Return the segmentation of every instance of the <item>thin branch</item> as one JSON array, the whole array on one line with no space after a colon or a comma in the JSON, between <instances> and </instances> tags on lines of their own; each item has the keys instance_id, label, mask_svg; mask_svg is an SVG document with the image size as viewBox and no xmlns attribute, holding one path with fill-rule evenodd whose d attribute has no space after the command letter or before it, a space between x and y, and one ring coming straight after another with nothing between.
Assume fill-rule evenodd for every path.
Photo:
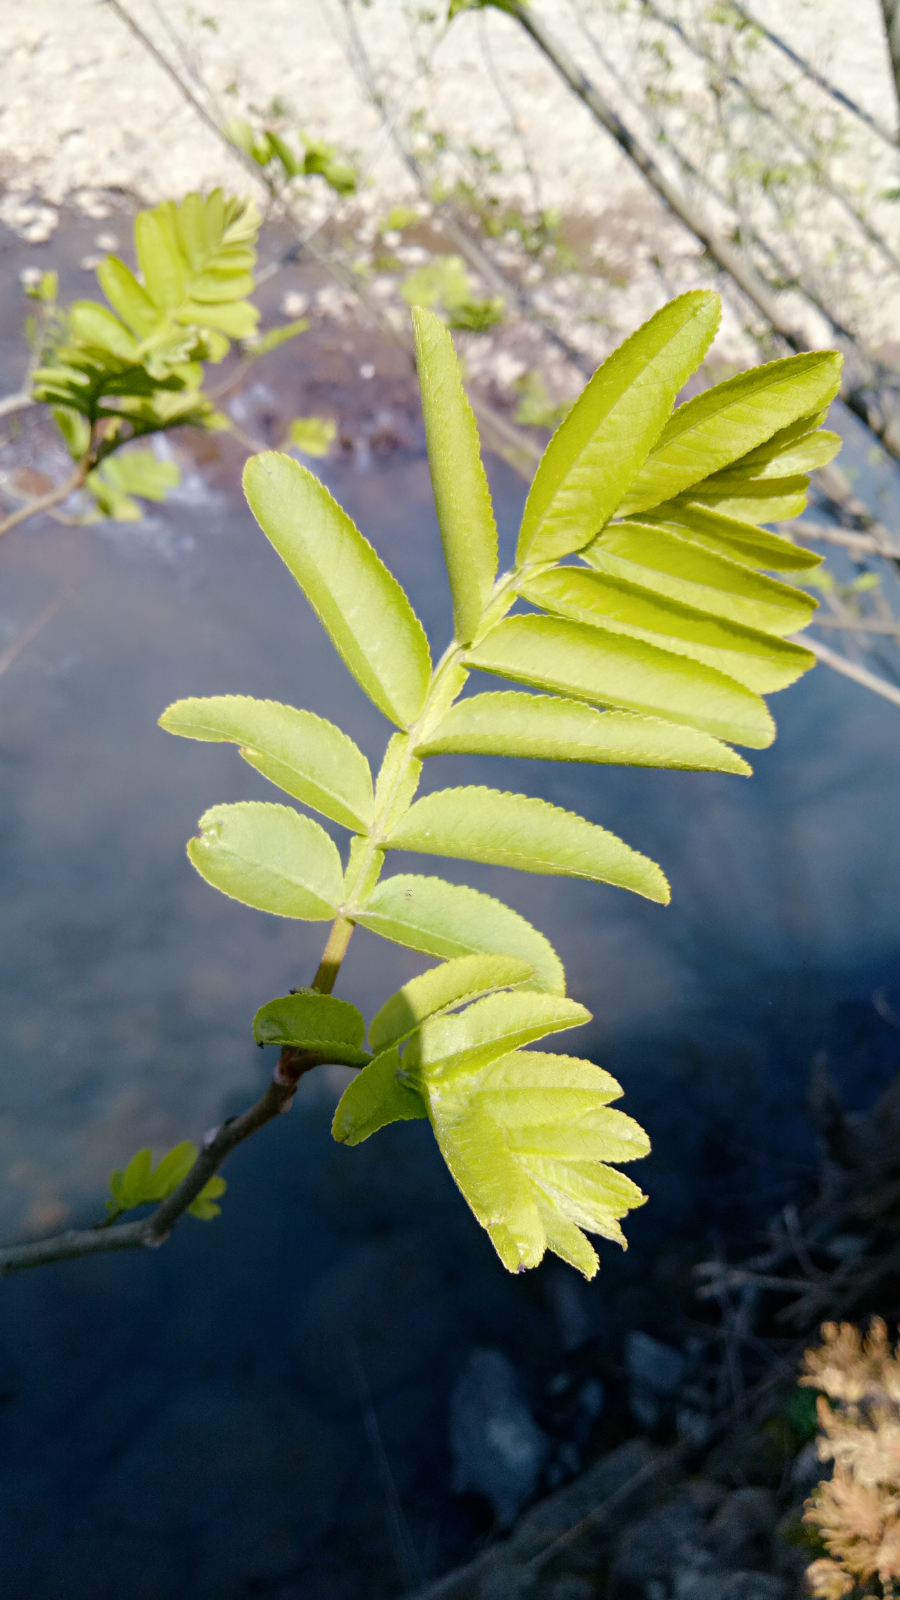
<instances>
[{"instance_id":1,"label":"thin branch","mask_svg":"<svg viewBox=\"0 0 900 1600\"><path fill-rule=\"evenodd\" d=\"M4 416L29 407L36 403L31 393L27 391L21 391L0 399L0 416Z\"/></svg>"},{"instance_id":2,"label":"thin branch","mask_svg":"<svg viewBox=\"0 0 900 1600\"><path fill-rule=\"evenodd\" d=\"M582 33L618 89L642 116L657 140L666 147L680 167L683 174L715 201L739 215L741 242L754 245L766 258L782 285L796 290L818 311L837 337L843 339L852 349L861 369L868 370L871 358L859 347L855 334L842 323L838 314L822 300L817 290L810 287L761 234L748 218L740 214L737 205L716 184L708 172L698 168L673 137L661 117L653 110L652 103L644 103L633 91L588 25L580 7L569 0Z\"/></svg>"},{"instance_id":3,"label":"thin branch","mask_svg":"<svg viewBox=\"0 0 900 1600\"><path fill-rule=\"evenodd\" d=\"M4 520L0 522L0 536L10 531L33 516L48 510L64 501L71 494L83 485L90 467L90 458L87 454L67 482L49 491L43 495L30 499Z\"/></svg>"},{"instance_id":4,"label":"thin branch","mask_svg":"<svg viewBox=\"0 0 900 1600\"><path fill-rule=\"evenodd\" d=\"M695 56L721 74L722 78L739 92L757 115L769 121L785 141L793 146L813 168L817 187L824 190L844 209L872 244L896 271L900 271L900 258L888 242L856 205L851 195L822 165L815 151L800 132L784 119L770 106L736 73L721 69L710 50L690 36L679 21L663 12L652 0L640 0L643 9L660 24L672 31Z\"/></svg>"},{"instance_id":5,"label":"thin branch","mask_svg":"<svg viewBox=\"0 0 900 1600\"><path fill-rule=\"evenodd\" d=\"M871 618L849 617L845 619L841 617L817 615L814 619L812 625L852 633L866 633L900 637L900 622Z\"/></svg>"},{"instance_id":6,"label":"thin branch","mask_svg":"<svg viewBox=\"0 0 900 1600\"><path fill-rule=\"evenodd\" d=\"M897 148L898 136L823 75L808 61L797 53L787 42L750 12L739 0L729 0L731 9L757 30L816 86L867 126L891 147Z\"/></svg>"},{"instance_id":7,"label":"thin branch","mask_svg":"<svg viewBox=\"0 0 900 1600\"><path fill-rule=\"evenodd\" d=\"M898 104L898 110L900 110L900 3L896 0L881 0L881 8L888 51Z\"/></svg>"},{"instance_id":8,"label":"thin branch","mask_svg":"<svg viewBox=\"0 0 900 1600\"><path fill-rule=\"evenodd\" d=\"M358 276L340 260L314 243L310 234L304 234L293 203L249 155L234 146L156 45L118 0L103 0L147 50L208 128L257 181L262 182L273 200L279 203L298 233L297 253L306 252L361 304L374 325L378 327L414 361L412 339L406 331L398 328ZM470 400L481 427L485 446L495 451L529 481L541 453L529 437L478 396L470 395Z\"/></svg>"},{"instance_id":9,"label":"thin branch","mask_svg":"<svg viewBox=\"0 0 900 1600\"><path fill-rule=\"evenodd\" d=\"M21 652L37 635L62 606L62 598L59 597L47 605L35 619L17 636L0 656L0 675L4 674L12 663Z\"/></svg>"},{"instance_id":10,"label":"thin branch","mask_svg":"<svg viewBox=\"0 0 900 1600\"><path fill-rule=\"evenodd\" d=\"M900 689L884 679L853 663L815 638L804 635L803 639L808 648L825 664L853 681L878 694L895 705L900 706Z\"/></svg>"},{"instance_id":11,"label":"thin branch","mask_svg":"<svg viewBox=\"0 0 900 1600\"><path fill-rule=\"evenodd\" d=\"M794 539L834 545L861 554L872 554L900 561L900 545L887 545L869 533L855 532L798 519L779 525L782 531L790 533Z\"/></svg>"},{"instance_id":12,"label":"thin branch","mask_svg":"<svg viewBox=\"0 0 900 1600\"><path fill-rule=\"evenodd\" d=\"M595 364L563 335L549 316L536 306L525 288L513 280L499 268L464 224L449 201L433 202L424 170L413 150L402 136L376 80L372 64L357 24L351 0L341 0L349 37L351 62L372 106L379 114L400 158L416 184L421 195L433 206L446 234L490 290L506 299L520 315L538 323L571 363L590 376Z\"/></svg>"},{"instance_id":13,"label":"thin branch","mask_svg":"<svg viewBox=\"0 0 900 1600\"><path fill-rule=\"evenodd\" d=\"M792 348L798 351L808 349L808 341L802 331L784 315L774 293L738 250L715 230L709 220L693 202L678 192L654 158L631 131L605 97L579 67L564 45L550 32L531 7L518 0L506 0L504 10L528 33L572 91L581 99L596 120L611 136L672 212L695 236L715 263L730 276L765 319Z\"/></svg>"},{"instance_id":14,"label":"thin branch","mask_svg":"<svg viewBox=\"0 0 900 1600\"><path fill-rule=\"evenodd\" d=\"M195 1163L177 1189L163 1201L150 1217L133 1222L66 1232L57 1236L0 1249L0 1276L33 1267L110 1251L137 1248L155 1248L165 1243L173 1229L237 1145L290 1108L301 1076L329 1059L327 1054L284 1046L272 1079L262 1096L241 1115L230 1118L206 1136ZM332 926L312 988L321 993L330 993L355 925L338 917Z\"/></svg>"}]
</instances>

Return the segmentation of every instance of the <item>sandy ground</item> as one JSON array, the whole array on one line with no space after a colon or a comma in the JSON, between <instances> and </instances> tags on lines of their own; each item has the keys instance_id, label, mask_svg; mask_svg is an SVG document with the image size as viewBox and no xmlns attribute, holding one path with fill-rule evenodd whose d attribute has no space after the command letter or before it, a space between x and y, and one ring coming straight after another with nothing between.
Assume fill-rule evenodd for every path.
<instances>
[{"instance_id":1,"label":"sandy ground","mask_svg":"<svg viewBox=\"0 0 900 1600\"><path fill-rule=\"evenodd\" d=\"M0 172L5 190L0 216L37 239L52 222L54 208L75 196L90 206L93 190L121 189L145 202L208 185L244 181L241 168L191 110L157 65L102 0L6 0L0 9ZM439 42L429 63L416 62L405 0L378 0L359 10L361 28L376 64L389 71L399 115L421 106L461 141L496 147L513 185L523 185L526 157L542 190L563 210L601 209L636 183L635 175L516 24L496 12L460 16ZM171 54L176 29L225 113L282 98L308 132L361 153L373 200L383 206L410 192L410 185L348 60L346 18L337 0L208 0L200 9L165 0L134 6L134 13ZM848 8L844 0L754 0L756 11L870 110L890 122L894 109L876 0ZM596 75L575 8L568 0L539 0L540 14ZM596 30L611 41L600 5L589 8Z\"/></svg>"}]
</instances>

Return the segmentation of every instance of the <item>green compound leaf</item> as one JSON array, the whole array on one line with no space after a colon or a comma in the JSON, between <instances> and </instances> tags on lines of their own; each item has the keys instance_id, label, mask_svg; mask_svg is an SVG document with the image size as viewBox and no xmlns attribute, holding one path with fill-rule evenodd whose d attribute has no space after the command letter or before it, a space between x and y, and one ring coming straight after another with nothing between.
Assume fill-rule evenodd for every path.
<instances>
[{"instance_id":1,"label":"green compound leaf","mask_svg":"<svg viewBox=\"0 0 900 1600\"><path fill-rule=\"evenodd\" d=\"M657 865L631 848L613 834L579 816L540 799L478 787L464 787L434 792L415 803L387 840L388 846L512 867L533 873L582 877L627 888L650 899L667 903L670 897L668 883Z\"/></svg>"},{"instance_id":2,"label":"green compound leaf","mask_svg":"<svg viewBox=\"0 0 900 1600\"><path fill-rule=\"evenodd\" d=\"M547 1248L591 1278L599 1267L597 1257L582 1229L626 1245L618 1220L646 1198L632 1181L608 1165L612 1162L640 1158L649 1152L649 1141L637 1123L607 1105L622 1092L615 1080L592 1063L565 1056L523 1051L486 1063L476 1059L449 1072L439 1063L419 1069L414 1080L428 1111L441 1152L455 1181L479 1222L485 1227L503 1264L512 1272L538 1265Z\"/></svg>"},{"instance_id":3,"label":"green compound leaf","mask_svg":"<svg viewBox=\"0 0 900 1600\"><path fill-rule=\"evenodd\" d=\"M779 535L693 504L676 501L643 514L637 521L628 520L614 526L615 530L649 526L671 532L703 548L750 568L789 572L801 571L819 566L823 558Z\"/></svg>"},{"instance_id":4,"label":"green compound leaf","mask_svg":"<svg viewBox=\"0 0 900 1600\"><path fill-rule=\"evenodd\" d=\"M312 992L301 992L273 1000L260 1008L254 1019L253 1029L256 1042L262 1045L294 1046L320 1054L323 1061L362 1067L371 1060L370 1055L362 1049L365 1033L365 1020L355 1006L331 996Z\"/></svg>"},{"instance_id":5,"label":"green compound leaf","mask_svg":"<svg viewBox=\"0 0 900 1600\"><path fill-rule=\"evenodd\" d=\"M781 479L734 479L727 483L718 478L705 481L687 492L688 503L704 506L723 515L752 524L783 521L799 516L806 507L808 495L808 478L801 476Z\"/></svg>"},{"instance_id":6,"label":"green compound leaf","mask_svg":"<svg viewBox=\"0 0 900 1600\"><path fill-rule=\"evenodd\" d=\"M782 689L816 664L813 653L782 638L717 617L648 590L635 583L578 568L560 567L539 575L519 586L524 597L552 613L640 638L678 654L701 661L761 693Z\"/></svg>"},{"instance_id":7,"label":"green compound leaf","mask_svg":"<svg viewBox=\"0 0 900 1600\"><path fill-rule=\"evenodd\" d=\"M476 754L750 774L751 769L744 759L726 745L698 730L658 719L625 712L601 712L580 701L505 690L470 697L452 706L439 726L419 749L421 754Z\"/></svg>"},{"instance_id":8,"label":"green compound leaf","mask_svg":"<svg viewBox=\"0 0 900 1600\"><path fill-rule=\"evenodd\" d=\"M456 641L466 645L476 632L497 572L497 534L488 482L481 460L477 425L464 391L451 335L438 317L431 312L416 306L413 310L416 355L431 476L436 509L452 596Z\"/></svg>"},{"instance_id":9,"label":"green compound leaf","mask_svg":"<svg viewBox=\"0 0 900 1600\"><path fill-rule=\"evenodd\" d=\"M113 1216L146 1203L157 1203L174 1193L193 1166L197 1158L197 1147L190 1141L184 1141L168 1152L154 1169L151 1149L145 1148L136 1153L126 1169L115 1169L110 1176L111 1199L106 1202L107 1209ZM189 1207L189 1213L202 1220L209 1220L220 1213L221 1208L211 1202L226 1191L226 1181L215 1175L207 1183Z\"/></svg>"},{"instance_id":10,"label":"green compound leaf","mask_svg":"<svg viewBox=\"0 0 900 1600\"><path fill-rule=\"evenodd\" d=\"M372 1050L378 1054L403 1042L413 1030L430 1017L499 989L526 983L534 978L534 970L531 964L512 957L476 955L456 958L431 969L409 981L382 1006L370 1023L369 1039Z\"/></svg>"},{"instance_id":11,"label":"green compound leaf","mask_svg":"<svg viewBox=\"0 0 900 1600\"><path fill-rule=\"evenodd\" d=\"M381 1128L396 1121L422 1119L428 1116L427 1107L420 1094L396 1076L401 1068L399 1052L393 1047L379 1055L350 1082L338 1104L332 1124L332 1134L335 1140L352 1146L361 1143Z\"/></svg>"},{"instance_id":12,"label":"green compound leaf","mask_svg":"<svg viewBox=\"0 0 900 1600\"><path fill-rule=\"evenodd\" d=\"M89 347L94 346L127 362L136 362L138 355L138 343L119 319L99 303L91 301L80 301L73 304L69 311L69 330L72 337L80 343Z\"/></svg>"},{"instance_id":13,"label":"green compound leaf","mask_svg":"<svg viewBox=\"0 0 900 1600\"><path fill-rule=\"evenodd\" d=\"M227 1183L221 1176L215 1175L209 1180L189 1207L189 1214L200 1220L206 1221L213 1220L221 1211L221 1207L214 1202L226 1191Z\"/></svg>"},{"instance_id":14,"label":"green compound leaf","mask_svg":"<svg viewBox=\"0 0 900 1600\"><path fill-rule=\"evenodd\" d=\"M425 703L432 667L426 636L401 586L339 505L310 471L289 457L274 451L251 457L244 471L244 490L256 519L300 585L345 664L380 710L402 728L415 721Z\"/></svg>"},{"instance_id":15,"label":"green compound leaf","mask_svg":"<svg viewBox=\"0 0 900 1600\"><path fill-rule=\"evenodd\" d=\"M612 525L581 555L596 571L633 583L704 612L748 627L784 636L807 626L816 608L814 600L801 589L756 572L730 558L715 554L691 542L687 537L633 521Z\"/></svg>"},{"instance_id":16,"label":"green compound leaf","mask_svg":"<svg viewBox=\"0 0 900 1600\"><path fill-rule=\"evenodd\" d=\"M716 332L720 316L720 299L710 291L691 291L661 309L602 364L554 434L539 465L525 507L517 551L517 563L555 560L584 546L615 510L665 423L679 389L700 364Z\"/></svg>"},{"instance_id":17,"label":"green compound leaf","mask_svg":"<svg viewBox=\"0 0 900 1600\"><path fill-rule=\"evenodd\" d=\"M114 255L108 255L95 270L101 288L112 306L138 339L142 339L152 333L159 319L159 310L126 264Z\"/></svg>"},{"instance_id":18,"label":"green compound leaf","mask_svg":"<svg viewBox=\"0 0 900 1600\"><path fill-rule=\"evenodd\" d=\"M373 821L375 808L372 778L368 762L351 738L333 724L308 711L245 696L218 696L181 700L168 707L158 722L169 733L198 740L236 743L244 760L284 791L342 825L365 833Z\"/></svg>"},{"instance_id":19,"label":"green compound leaf","mask_svg":"<svg viewBox=\"0 0 900 1600\"><path fill-rule=\"evenodd\" d=\"M842 357L835 351L818 351L797 355L747 371L693 398L674 412L618 510L624 515L657 506L734 462L800 418L825 407L839 389Z\"/></svg>"},{"instance_id":20,"label":"green compound leaf","mask_svg":"<svg viewBox=\"0 0 900 1600\"><path fill-rule=\"evenodd\" d=\"M243 802L210 808L200 819L201 836L188 842L188 856L202 878L228 896L260 910L287 917L310 920L331 920L342 900L343 874L339 854L331 838L320 825L285 806L259 802Z\"/></svg>"},{"instance_id":21,"label":"green compound leaf","mask_svg":"<svg viewBox=\"0 0 900 1600\"><path fill-rule=\"evenodd\" d=\"M839 434L807 426L817 418L801 418L797 423L778 432L773 438L740 458L731 466L714 475L710 482L725 482L733 477L750 476L757 480L762 480L808 473L825 465L839 452L843 442Z\"/></svg>"},{"instance_id":22,"label":"green compound leaf","mask_svg":"<svg viewBox=\"0 0 900 1600\"><path fill-rule=\"evenodd\" d=\"M774 738L774 725L763 699L713 668L622 634L553 617L517 616L504 619L466 657L467 664L515 681L569 696L664 718L698 728L728 742L755 748L767 747Z\"/></svg>"},{"instance_id":23,"label":"green compound leaf","mask_svg":"<svg viewBox=\"0 0 900 1600\"><path fill-rule=\"evenodd\" d=\"M426 1019L413 1035L402 1056L402 1070L405 1080L418 1087L421 1078L453 1077L463 1065L481 1064L556 1032L583 1025L592 1019L590 1012L579 1003L561 996L519 991L494 993L475 1002L459 1013L443 1013Z\"/></svg>"},{"instance_id":24,"label":"green compound leaf","mask_svg":"<svg viewBox=\"0 0 900 1600\"><path fill-rule=\"evenodd\" d=\"M170 217L163 207L138 213L134 225L135 249L148 296L158 309L179 306L185 297L186 279L185 266Z\"/></svg>"},{"instance_id":25,"label":"green compound leaf","mask_svg":"<svg viewBox=\"0 0 900 1600\"><path fill-rule=\"evenodd\" d=\"M413 875L399 875L379 881L362 910L347 913L358 924L399 944L443 959L479 953L515 956L534 967L533 987L549 993L565 993L565 974L560 960L549 941L518 913L484 893L436 878Z\"/></svg>"}]
</instances>

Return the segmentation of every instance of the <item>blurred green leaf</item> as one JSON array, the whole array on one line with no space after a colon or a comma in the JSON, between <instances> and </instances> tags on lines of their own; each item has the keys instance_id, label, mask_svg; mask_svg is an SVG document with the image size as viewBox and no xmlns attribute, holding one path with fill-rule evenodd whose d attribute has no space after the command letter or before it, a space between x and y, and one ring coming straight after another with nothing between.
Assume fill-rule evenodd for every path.
<instances>
[{"instance_id":1,"label":"blurred green leaf","mask_svg":"<svg viewBox=\"0 0 900 1600\"><path fill-rule=\"evenodd\" d=\"M317 416L294 418L289 425L287 442L307 455L313 457L321 457L326 455L337 433L337 424L333 419Z\"/></svg>"}]
</instances>

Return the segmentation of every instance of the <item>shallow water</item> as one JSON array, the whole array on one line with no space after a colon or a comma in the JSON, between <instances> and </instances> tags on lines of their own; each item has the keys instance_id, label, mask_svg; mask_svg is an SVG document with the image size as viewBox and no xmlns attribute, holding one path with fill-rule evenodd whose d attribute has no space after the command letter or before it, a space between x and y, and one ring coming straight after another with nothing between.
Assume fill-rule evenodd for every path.
<instances>
[{"instance_id":1,"label":"shallow water","mask_svg":"<svg viewBox=\"0 0 900 1600\"><path fill-rule=\"evenodd\" d=\"M900 1004L900 712L821 668L774 700L779 741L754 758L754 779L442 758L428 764L426 787L486 781L544 796L610 827L662 863L674 887L667 910L606 887L406 857L396 864L470 882L517 906L551 936L595 1022L579 1045L623 1078L626 1108L646 1122L656 1149L639 1174L651 1201L629 1226L634 1248L588 1287L552 1263L525 1278L507 1278L453 1188L422 1125L400 1125L353 1152L334 1146L327 1132L339 1075L307 1080L292 1112L232 1158L222 1218L209 1227L188 1220L161 1253L78 1263L8 1280L0 1288L0 1580L10 1600L173 1600L177 1597L391 1595L466 1553L474 1526L449 1491L446 1396L471 1348L499 1346L535 1385L589 1333L617 1349L625 1325L667 1335L660 1255L704 1247L721 1232L752 1231L815 1164L803 1097L811 1056L824 1048L850 1102L864 1104L896 1066ZM249 1037L255 1007L313 973L324 929L267 918L216 895L191 870L183 850L201 812L214 802L274 795L232 749L173 740L154 725L168 701L186 694L242 692L300 703L340 723L377 762L389 730L340 665L279 561L235 497L192 476L167 509L138 527L25 527L2 543L0 649L43 616L43 627L0 677L0 1034L2 1038L0 1222L5 1238L97 1217L108 1172L145 1142L159 1149L202 1130L258 1093L271 1064ZM379 464L330 464L324 476L407 587L438 649L448 630L449 610L422 452L409 449ZM339 987L368 1014L423 961L358 930ZM408 1527L409 1556L392 1537L391 1490L370 1444L374 1416ZM500 465L492 473L507 548L523 496L520 484Z\"/></svg>"}]
</instances>

